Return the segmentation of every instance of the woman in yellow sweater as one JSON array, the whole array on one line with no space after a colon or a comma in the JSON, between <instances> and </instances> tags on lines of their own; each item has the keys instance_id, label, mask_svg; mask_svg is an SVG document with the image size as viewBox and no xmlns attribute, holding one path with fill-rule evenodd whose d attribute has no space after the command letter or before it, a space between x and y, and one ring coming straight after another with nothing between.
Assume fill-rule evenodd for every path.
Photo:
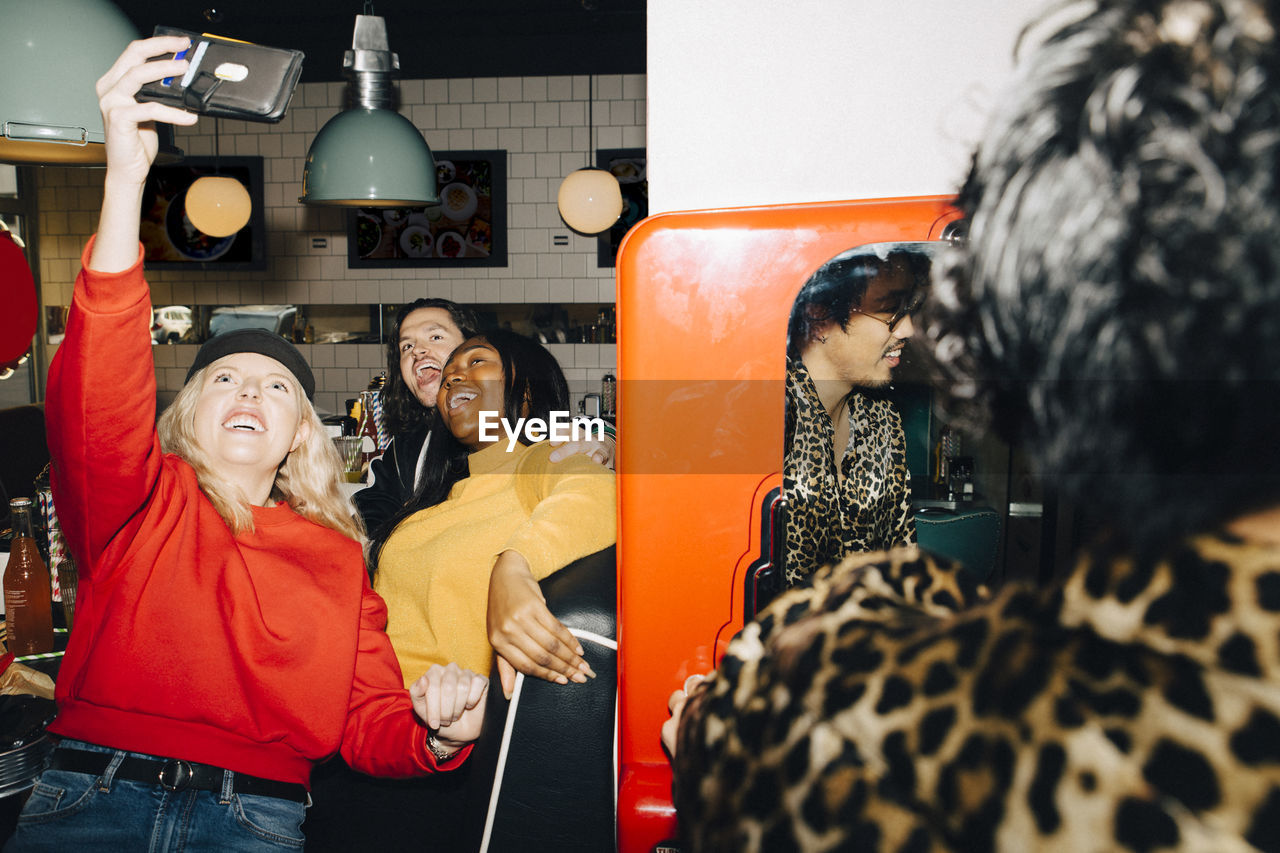
<instances>
[{"instance_id":1,"label":"woman in yellow sweater","mask_svg":"<svg viewBox=\"0 0 1280 853\"><path fill-rule=\"evenodd\" d=\"M421 672L423 662L452 661L485 675L495 652L504 691L510 696L516 671L564 684L593 676L576 639L547 609L537 582L571 562L612 545L617 537L614 472L582 455L550 463L550 444L536 440L535 419L545 424L564 423L569 416L567 384L551 353L534 341L503 329L469 338L448 358L438 396L441 432L431 438L425 470L432 473L374 556L375 588L389 606L387 631L404 671Z\"/></svg>"}]
</instances>

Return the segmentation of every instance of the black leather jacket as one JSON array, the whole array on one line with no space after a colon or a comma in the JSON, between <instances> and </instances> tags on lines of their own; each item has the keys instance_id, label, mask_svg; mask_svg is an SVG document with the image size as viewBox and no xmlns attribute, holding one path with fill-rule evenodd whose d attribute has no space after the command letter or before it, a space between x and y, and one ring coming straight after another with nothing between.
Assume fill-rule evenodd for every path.
<instances>
[{"instance_id":1,"label":"black leather jacket","mask_svg":"<svg viewBox=\"0 0 1280 853\"><path fill-rule=\"evenodd\" d=\"M414 496L416 480L429 433L425 424L410 432L394 436L381 456L374 459L370 464L367 486L354 494L354 501L371 539L377 536L380 527L397 513Z\"/></svg>"}]
</instances>

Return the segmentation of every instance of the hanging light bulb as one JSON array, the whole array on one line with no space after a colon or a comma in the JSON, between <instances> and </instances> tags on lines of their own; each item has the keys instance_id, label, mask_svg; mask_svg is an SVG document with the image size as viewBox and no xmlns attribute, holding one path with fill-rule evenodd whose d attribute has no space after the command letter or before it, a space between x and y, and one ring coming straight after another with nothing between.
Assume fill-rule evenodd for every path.
<instances>
[{"instance_id":1,"label":"hanging light bulb","mask_svg":"<svg viewBox=\"0 0 1280 853\"><path fill-rule=\"evenodd\" d=\"M220 151L220 129L219 120L215 118L215 175L201 177L191 184L186 193L185 202L186 216L199 231L212 237L226 237L237 233L248 224L252 210L252 204L248 191L241 182L234 178L217 174Z\"/></svg>"},{"instance_id":2,"label":"hanging light bulb","mask_svg":"<svg viewBox=\"0 0 1280 853\"><path fill-rule=\"evenodd\" d=\"M622 213L623 205L619 182L610 172L597 168L582 168L573 172L564 179L558 191L557 201L560 214L565 223L575 231L585 234L597 234L607 230L614 224Z\"/></svg>"},{"instance_id":3,"label":"hanging light bulb","mask_svg":"<svg viewBox=\"0 0 1280 853\"><path fill-rule=\"evenodd\" d=\"M204 176L195 181L187 190L185 207L187 217L200 232L215 237L226 237L237 233L246 226L250 218L252 207L248 191L236 178L225 176Z\"/></svg>"},{"instance_id":4,"label":"hanging light bulb","mask_svg":"<svg viewBox=\"0 0 1280 853\"><path fill-rule=\"evenodd\" d=\"M618 180L609 172L589 165L568 175L561 184L557 197L557 203L560 214L565 223L576 232L591 235L607 231L617 220L623 211L623 201ZM589 139L588 163L593 159L593 76L589 74L588 113L589 119L588 128Z\"/></svg>"}]
</instances>

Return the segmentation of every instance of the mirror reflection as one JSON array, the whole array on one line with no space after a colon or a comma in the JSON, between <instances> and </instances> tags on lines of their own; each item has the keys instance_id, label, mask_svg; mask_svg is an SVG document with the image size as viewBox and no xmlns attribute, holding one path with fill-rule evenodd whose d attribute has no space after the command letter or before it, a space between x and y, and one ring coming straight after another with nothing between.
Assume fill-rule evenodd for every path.
<instances>
[{"instance_id":1,"label":"mirror reflection","mask_svg":"<svg viewBox=\"0 0 1280 853\"><path fill-rule=\"evenodd\" d=\"M873 243L845 251L825 263L804 283L793 305L788 323L783 497L787 504L783 557L787 585L799 583L817 568L857 551L879 550L916 542L908 452L901 413L888 392L916 332L916 316L927 295L931 263L945 242Z\"/></svg>"}]
</instances>

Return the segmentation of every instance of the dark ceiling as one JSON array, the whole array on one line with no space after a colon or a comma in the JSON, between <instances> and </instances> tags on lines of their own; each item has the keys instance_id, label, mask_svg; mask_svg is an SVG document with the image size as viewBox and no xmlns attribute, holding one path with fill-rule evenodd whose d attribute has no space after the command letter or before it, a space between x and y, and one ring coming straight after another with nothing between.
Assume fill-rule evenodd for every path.
<instances>
[{"instance_id":1,"label":"dark ceiling","mask_svg":"<svg viewBox=\"0 0 1280 853\"><path fill-rule=\"evenodd\" d=\"M596 73L643 73L645 69L645 0L399 0L226 0L113 0L145 35L159 24L305 51L303 82L340 81L343 52L350 47L356 14L377 14L386 20L391 50L398 54L403 79L556 75Z\"/></svg>"}]
</instances>

